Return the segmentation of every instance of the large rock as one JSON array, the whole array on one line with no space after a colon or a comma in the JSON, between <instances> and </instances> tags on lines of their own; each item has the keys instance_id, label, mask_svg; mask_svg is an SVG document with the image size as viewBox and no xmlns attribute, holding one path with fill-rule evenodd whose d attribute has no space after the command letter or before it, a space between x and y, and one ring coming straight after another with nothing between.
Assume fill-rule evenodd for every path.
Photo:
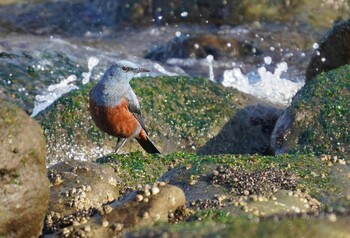
<instances>
[{"instance_id":1,"label":"large rock","mask_svg":"<svg viewBox=\"0 0 350 238\"><path fill-rule=\"evenodd\" d=\"M55 232L63 224L67 225L73 223L75 218L79 217L81 215L89 214L89 210L101 206L102 204L110 202L119 197L119 190L121 190L122 182L114 170L106 166L90 162L76 161L73 160L62 162L50 167L48 174L51 184L51 198L49 203L49 207L45 221L45 226L44 231L47 233ZM70 220L66 218L70 216Z\"/></svg>"},{"instance_id":2,"label":"large rock","mask_svg":"<svg viewBox=\"0 0 350 238\"><path fill-rule=\"evenodd\" d=\"M328 154L341 156L348 160L350 153L350 112L349 108L350 102L350 64L326 73L322 73L303 87L294 98L290 107L286 109L282 115L278 120L272 134L272 146L276 153L311 151L317 154Z\"/></svg>"},{"instance_id":3,"label":"large rock","mask_svg":"<svg viewBox=\"0 0 350 238\"><path fill-rule=\"evenodd\" d=\"M321 40L318 47L315 52L310 61L306 71L306 81L309 81L319 74L339 67L343 65L350 64L350 20L346 21L348 22L343 21L335 25Z\"/></svg>"},{"instance_id":4,"label":"large rock","mask_svg":"<svg viewBox=\"0 0 350 238\"><path fill-rule=\"evenodd\" d=\"M185 196L183 191L178 187L162 183L158 183L151 186L147 185L135 191L128 193L112 203L94 207L100 212L93 214L92 212L90 216L80 217L79 221L72 217L65 219L67 220L71 219L73 221L64 223L61 218L60 224L61 226L54 234L44 233L44 237L61 237L64 235L74 237L102 237L100 238L114 237L124 231L137 226L151 225L157 222L163 222L168 220L168 215L174 213L176 209L185 205ZM57 223L53 225L57 227Z\"/></svg>"},{"instance_id":5,"label":"large rock","mask_svg":"<svg viewBox=\"0 0 350 238\"><path fill-rule=\"evenodd\" d=\"M13 105L0 100L0 202L0 236L9 237L38 237L41 231L44 216L47 208L49 196L49 185L46 173L45 154L46 156L45 141L42 130L38 124L33 120L29 118L27 114Z\"/></svg>"},{"instance_id":6,"label":"large rock","mask_svg":"<svg viewBox=\"0 0 350 238\"><path fill-rule=\"evenodd\" d=\"M164 153L182 150L187 151L195 151L218 133L227 121L236 113L237 109L256 102L252 97L234 90L223 87L204 78L170 77L160 77L156 78L140 78L132 80L132 85L140 101L141 107L149 134L159 149ZM78 90L73 91L65 95L36 117L44 128L48 142L48 161L52 163L58 160L83 156L84 158L95 159L114 148L116 139L101 132L94 124L89 114L88 103L88 94L93 84L89 84ZM125 151L142 150L136 141L130 140L122 149Z\"/></svg>"}]
</instances>

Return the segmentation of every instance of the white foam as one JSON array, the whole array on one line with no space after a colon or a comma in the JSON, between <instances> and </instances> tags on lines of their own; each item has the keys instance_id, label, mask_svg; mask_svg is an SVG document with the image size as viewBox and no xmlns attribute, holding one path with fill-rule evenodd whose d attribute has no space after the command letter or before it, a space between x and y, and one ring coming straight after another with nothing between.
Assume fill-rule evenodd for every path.
<instances>
[{"instance_id":1,"label":"white foam","mask_svg":"<svg viewBox=\"0 0 350 238\"><path fill-rule=\"evenodd\" d=\"M75 85L71 83L77 80L77 79L75 75L70 75L70 76L63 80L59 83L58 84L50 85L44 93L35 97L34 107L31 116L32 117L36 116L39 112L43 110L53 103L56 100L64 94L74 89L78 89L79 88Z\"/></svg>"},{"instance_id":2,"label":"white foam","mask_svg":"<svg viewBox=\"0 0 350 238\"><path fill-rule=\"evenodd\" d=\"M207 62L208 60L209 70L209 79L214 82L215 82L215 80L213 68L213 63L214 59L213 55L208 55L206 58Z\"/></svg>"},{"instance_id":3,"label":"white foam","mask_svg":"<svg viewBox=\"0 0 350 238\"><path fill-rule=\"evenodd\" d=\"M166 75L167 76L178 76L178 74L176 73L171 72L166 70L164 67L157 63L154 63L154 68L159 72L162 74Z\"/></svg>"},{"instance_id":4,"label":"white foam","mask_svg":"<svg viewBox=\"0 0 350 238\"><path fill-rule=\"evenodd\" d=\"M92 73L93 68L97 65L98 65L99 61L99 59L95 57L90 57L88 60L88 68L89 72L83 72L82 75L83 76L82 83L83 85L87 84L90 80Z\"/></svg>"},{"instance_id":5,"label":"white foam","mask_svg":"<svg viewBox=\"0 0 350 238\"><path fill-rule=\"evenodd\" d=\"M33 111L31 115L31 117L32 117L36 116L39 112L45 109L64 94L76 89L80 88L74 84L77 80L77 76L75 75L71 75L57 84L50 85L42 94L36 96L35 99ZM88 68L89 72L83 72L82 74L83 80L82 78L82 83L83 85L89 82L91 77L91 73L94 67L99 63L99 59L95 57L90 57L88 60Z\"/></svg>"},{"instance_id":6,"label":"white foam","mask_svg":"<svg viewBox=\"0 0 350 238\"><path fill-rule=\"evenodd\" d=\"M226 87L232 87L237 89L245 93L250 94L267 101L274 103L281 104L286 106L290 104L292 98L300 88L304 85L304 81L298 82L293 82L285 78L283 78L282 74L288 71L288 66L286 62L282 62L277 64L275 69L273 73L269 71L264 67L257 68L257 72L251 72L246 75L244 75L240 69L236 67L231 70L224 71L223 80L222 84Z\"/></svg>"}]
</instances>

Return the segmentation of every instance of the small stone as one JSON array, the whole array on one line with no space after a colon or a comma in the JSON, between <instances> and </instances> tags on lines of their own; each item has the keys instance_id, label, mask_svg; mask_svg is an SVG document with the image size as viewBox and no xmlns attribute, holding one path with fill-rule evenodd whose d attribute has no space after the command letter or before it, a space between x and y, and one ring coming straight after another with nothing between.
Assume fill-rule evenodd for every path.
<instances>
[{"instance_id":1,"label":"small stone","mask_svg":"<svg viewBox=\"0 0 350 238\"><path fill-rule=\"evenodd\" d=\"M247 196L251 193L247 190L244 190L243 193L243 195Z\"/></svg>"},{"instance_id":2,"label":"small stone","mask_svg":"<svg viewBox=\"0 0 350 238\"><path fill-rule=\"evenodd\" d=\"M149 217L149 213L147 212L146 211L143 215L144 220L145 219L148 219Z\"/></svg>"},{"instance_id":3,"label":"small stone","mask_svg":"<svg viewBox=\"0 0 350 238\"><path fill-rule=\"evenodd\" d=\"M136 201L141 202L143 200L143 196L141 194L137 194L136 197Z\"/></svg>"},{"instance_id":4,"label":"small stone","mask_svg":"<svg viewBox=\"0 0 350 238\"><path fill-rule=\"evenodd\" d=\"M104 205L103 208L105 214L109 214L113 209L110 205Z\"/></svg>"},{"instance_id":5,"label":"small stone","mask_svg":"<svg viewBox=\"0 0 350 238\"><path fill-rule=\"evenodd\" d=\"M102 222L102 226L105 227L107 227L109 224L110 223L106 220Z\"/></svg>"},{"instance_id":6,"label":"small stone","mask_svg":"<svg viewBox=\"0 0 350 238\"><path fill-rule=\"evenodd\" d=\"M84 226L84 231L89 232L91 231L91 227L90 226L86 226L85 228Z\"/></svg>"},{"instance_id":7,"label":"small stone","mask_svg":"<svg viewBox=\"0 0 350 238\"><path fill-rule=\"evenodd\" d=\"M161 190L157 187L152 187L151 191L153 196L154 195L155 195L159 193L160 191Z\"/></svg>"},{"instance_id":8,"label":"small stone","mask_svg":"<svg viewBox=\"0 0 350 238\"><path fill-rule=\"evenodd\" d=\"M167 184L164 182L159 182L158 185L161 186L165 186Z\"/></svg>"},{"instance_id":9,"label":"small stone","mask_svg":"<svg viewBox=\"0 0 350 238\"><path fill-rule=\"evenodd\" d=\"M334 214L330 214L328 217L329 221L334 222L338 221L337 220L337 216Z\"/></svg>"},{"instance_id":10,"label":"small stone","mask_svg":"<svg viewBox=\"0 0 350 238\"><path fill-rule=\"evenodd\" d=\"M118 231L120 231L124 228L124 224L120 223L116 223L115 225L115 229Z\"/></svg>"}]
</instances>

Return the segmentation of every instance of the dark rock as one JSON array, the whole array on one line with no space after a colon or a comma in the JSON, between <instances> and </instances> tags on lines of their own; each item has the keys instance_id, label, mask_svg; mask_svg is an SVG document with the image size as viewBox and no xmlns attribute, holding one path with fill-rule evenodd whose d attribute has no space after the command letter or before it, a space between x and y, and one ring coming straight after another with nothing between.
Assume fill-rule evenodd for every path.
<instances>
[{"instance_id":1,"label":"dark rock","mask_svg":"<svg viewBox=\"0 0 350 238\"><path fill-rule=\"evenodd\" d=\"M202 147L198 151L199 154L256 154L254 153L263 154L271 154L272 150L270 146L270 139L273 129L278 118L282 114L283 110L266 105L258 104L256 105L252 105L240 110L236 114L221 130L216 136L211 139Z\"/></svg>"},{"instance_id":2,"label":"dark rock","mask_svg":"<svg viewBox=\"0 0 350 238\"><path fill-rule=\"evenodd\" d=\"M45 139L41 128L35 121L29 118L27 114L13 105L4 101L0 101L0 188L0 237L36 237L40 234L43 223L44 216L47 208L49 196L49 185L46 174L46 170L45 157L46 153L45 144Z\"/></svg>"},{"instance_id":3,"label":"dark rock","mask_svg":"<svg viewBox=\"0 0 350 238\"><path fill-rule=\"evenodd\" d=\"M276 153L295 152L313 152L318 155L325 154L337 155L348 159L350 152L350 112L349 108L350 102L350 66L348 65L319 75L304 86L293 99L291 106L287 108L277 122L272 135L272 146Z\"/></svg>"},{"instance_id":4,"label":"dark rock","mask_svg":"<svg viewBox=\"0 0 350 238\"><path fill-rule=\"evenodd\" d=\"M209 54L213 56L215 60L224 59L243 56L261 54L260 50L255 48L251 45L240 41L234 38L225 38L215 35L200 35L196 36L192 36L188 37L184 36L177 37L165 45L163 45L151 50L145 57L153 60L164 61L170 58L206 58Z\"/></svg>"},{"instance_id":5,"label":"dark rock","mask_svg":"<svg viewBox=\"0 0 350 238\"><path fill-rule=\"evenodd\" d=\"M319 48L315 52L310 61L306 71L306 81L309 81L315 78L315 76L319 74L339 67L343 65L350 64L350 20L346 22L343 21L336 24L323 38L319 44Z\"/></svg>"}]
</instances>

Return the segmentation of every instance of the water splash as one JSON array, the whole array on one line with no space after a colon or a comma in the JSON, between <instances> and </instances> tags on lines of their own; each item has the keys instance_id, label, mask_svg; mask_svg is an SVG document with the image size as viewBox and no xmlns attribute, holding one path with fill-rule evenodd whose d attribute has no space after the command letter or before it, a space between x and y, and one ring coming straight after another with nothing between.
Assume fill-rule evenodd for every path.
<instances>
[{"instance_id":1,"label":"water splash","mask_svg":"<svg viewBox=\"0 0 350 238\"><path fill-rule=\"evenodd\" d=\"M209 79L214 82L216 82L214 77L213 64L214 59L213 55L208 55L206 58L207 62L208 60L209 70Z\"/></svg>"},{"instance_id":2,"label":"water splash","mask_svg":"<svg viewBox=\"0 0 350 238\"><path fill-rule=\"evenodd\" d=\"M286 62L282 62L277 64L275 69L273 73L267 70L264 66L257 69L257 72L249 72L245 76L239 68L235 67L231 70L224 71L222 84L226 87L232 87L237 89L245 93L250 94L267 101L278 104L282 104L284 106L288 106L290 103L292 98L300 88L304 85L304 81L293 82L281 76L288 71L288 66ZM270 63L271 61L268 57L265 61L266 63Z\"/></svg>"},{"instance_id":3,"label":"water splash","mask_svg":"<svg viewBox=\"0 0 350 238\"><path fill-rule=\"evenodd\" d=\"M95 57L90 57L88 60L88 68L89 72L83 72L82 75L83 76L82 83L83 85L87 84L90 80L93 68L98 65L99 61L99 59Z\"/></svg>"},{"instance_id":4,"label":"water splash","mask_svg":"<svg viewBox=\"0 0 350 238\"><path fill-rule=\"evenodd\" d=\"M45 109L52 104L52 103L63 95L75 89L79 89L79 87L75 84L77 81L77 76L75 75L70 75L65 79L60 82L61 83L51 85L41 94L35 96L35 99L33 111L31 115L31 118L35 116L40 112ZM90 57L88 60L88 66L89 72L85 72L82 74L83 80L82 78L82 83L83 85L89 82L91 77L91 73L94 67L99 63L99 59L95 57Z\"/></svg>"}]
</instances>

